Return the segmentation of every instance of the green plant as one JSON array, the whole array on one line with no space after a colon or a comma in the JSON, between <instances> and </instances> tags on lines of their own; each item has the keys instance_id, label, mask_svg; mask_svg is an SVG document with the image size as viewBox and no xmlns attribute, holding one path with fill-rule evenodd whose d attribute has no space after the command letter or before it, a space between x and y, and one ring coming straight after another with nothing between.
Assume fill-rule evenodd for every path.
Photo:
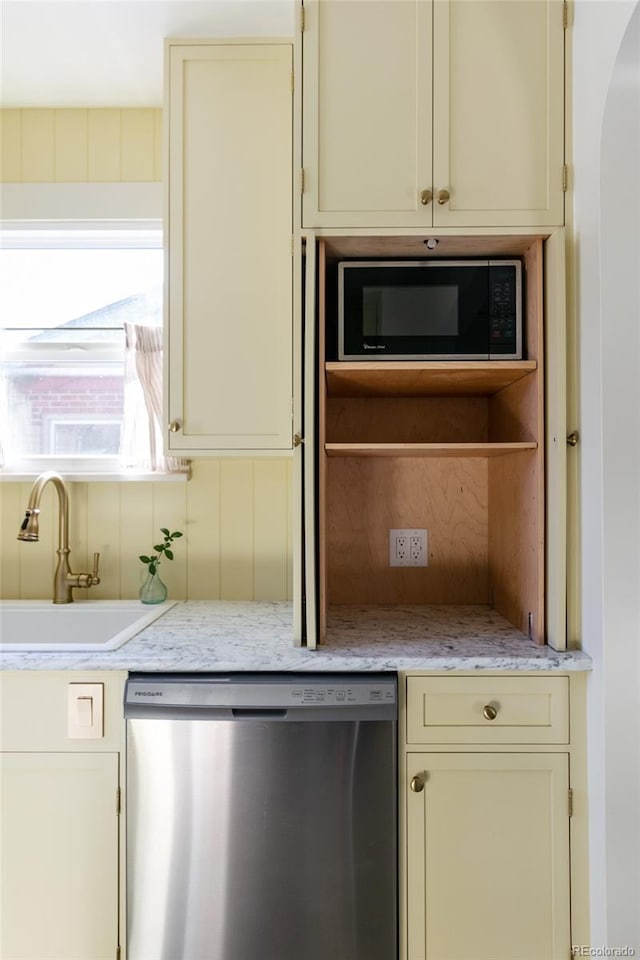
<instances>
[{"instance_id":1,"label":"green plant","mask_svg":"<svg viewBox=\"0 0 640 960\"><path fill-rule=\"evenodd\" d=\"M161 532L164 537L163 543L154 545L152 549L156 552L152 556L140 555L139 558L142 563L148 565L149 574L154 575L160 562L161 555L165 557L169 560L173 560L174 556L171 545L174 540L184 536L179 530L172 533L166 528L161 528Z\"/></svg>"}]
</instances>

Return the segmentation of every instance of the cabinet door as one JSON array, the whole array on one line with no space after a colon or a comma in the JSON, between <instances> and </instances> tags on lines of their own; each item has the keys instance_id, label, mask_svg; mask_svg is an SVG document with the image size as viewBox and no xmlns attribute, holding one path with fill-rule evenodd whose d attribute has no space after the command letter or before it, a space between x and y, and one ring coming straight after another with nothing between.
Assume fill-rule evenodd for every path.
<instances>
[{"instance_id":1,"label":"cabinet door","mask_svg":"<svg viewBox=\"0 0 640 960\"><path fill-rule=\"evenodd\" d=\"M408 908L407 960L564 960L570 954L568 755L520 754L443 754L409 753L407 778L418 776L425 783L422 792L406 791Z\"/></svg>"},{"instance_id":2,"label":"cabinet door","mask_svg":"<svg viewBox=\"0 0 640 960\"><path fill-rule=\"evenodd\" d=\"M114 960L118 943L118 819L116 801L118 782L118 754L6 753L2 755L2 802L1 825L2 847L1 957L11 960Z\"/></svg>"},{"instance_id":3,"label":"cabinet door","mask_svg":"<svg viewBox=\"0 0 640 960\"><path fill-rule=\"evenodd\" d=\"M431 0L312 0L304 5L303 60L303 145L304 187L302 202L303 227L370 227L431 225L432 204L420 202L422 190L431 189Z\"/></svg>"},{"instance_id":4,"label":"cabinet door","mask_svg":"<svg viewBox=\"0 0 640 960\"><path fill-rule=\"evenodd\" d=\"M168 379L167 422L174 426L167 443L170 453L196 456L212 452L292 449L292 48L290 44L246 43L167 45L168 94L165 112L168 116Z\"/></svg>"},{"instance_id":5,"label":"cabinet door","mask_svg":"<svg viewBox=\"0 0 640 960\"><path fill-rule=\"evenodd\" d=\"M545 321L545 390L546 432L545 455L546 485L545 499L546 505L546 642L558 651L567 648L567 579L568 545L574 543L568 538L567 525L568 518L567 451L567 352L565 250L565 237L563 231L555 231L546 239L544 249L545 297L544 301Z\"/></svg>"},{"instance_id":6,"label":"cabinet door","mask_svg":"<svg viewBox=\"0 0 640 960\"><path fill-rule=\"evenodd\" d=\"M315 346L316 330L314 320L317 291L318 303L322 303L325 293L321 282L316 292L317 259L315 238L310 237L306 239L304 263L305 277L304 341L304 442L302 446L302 481L301 485L304 535L300 539L302 591L302 615L304 619L301 635L310 649L315 649L318 642L318 598L320 574L318 558L321 547L317 537L319 472L323 468L322 457L316 447L317 418L322 415L316 404L317 386L319 382L318 358Z\"/></svg>"},{"instance_id":7,"label":"cabinet door","mask_svg":"<svg viewBox=\"0 0 640 960\"><path fill-rule=\"evenodd\" d=\"M561 225L564 221L563 168L564 160L564 37L562 2L555 0L434 0L434 225L439 226L478 226ZM442 189L450 193L449 201L440 205L437 197Z\"/></svg>"}]
</instances>

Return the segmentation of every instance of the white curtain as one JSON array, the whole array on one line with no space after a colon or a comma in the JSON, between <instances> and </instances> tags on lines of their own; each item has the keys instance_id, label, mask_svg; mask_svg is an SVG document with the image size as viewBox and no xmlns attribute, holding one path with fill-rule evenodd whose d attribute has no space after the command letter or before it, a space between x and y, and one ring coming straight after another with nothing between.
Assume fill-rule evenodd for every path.
<instances>
[{"instance_id":1,"label":"white curtain","mask_svg":"<svg viewBox=\"0 0 640 960\"><path fill-rule=\"evenodd\" d=\"M163 456L162 385L162 328L125 322L124 411L120 451L122 466L127 469L164 472L187 472L189 462L180 458Z\"/></svg>"}]
</instances>

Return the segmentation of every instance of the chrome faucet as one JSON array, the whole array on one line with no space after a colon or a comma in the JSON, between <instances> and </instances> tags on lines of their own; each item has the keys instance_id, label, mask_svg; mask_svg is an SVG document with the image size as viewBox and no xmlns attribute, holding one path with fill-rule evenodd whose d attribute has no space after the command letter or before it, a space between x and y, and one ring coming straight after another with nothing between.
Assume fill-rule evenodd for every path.
<instances>
[{"instance_id":1,"label":"chrome faucet","mask_svg":"<svg viewBox=\"0 0 640 960\"><path fill-rule=\"evenodd\" d=\"M93 573L72 574L69 564L69 503L67 491L61 477L56 472L45 472L37 477L31 490L24 520L21 526L17 539L28 542L37 542L39 538L39 525L40 503L42 492L48 482L52 482L57 490L59 505L58 544L58 562L54 576L54 590L53 603L73 603L72 587L88 587L101 583L98 575L99 553L94 553L94 568Z\"/></svg>"}]
</instances>

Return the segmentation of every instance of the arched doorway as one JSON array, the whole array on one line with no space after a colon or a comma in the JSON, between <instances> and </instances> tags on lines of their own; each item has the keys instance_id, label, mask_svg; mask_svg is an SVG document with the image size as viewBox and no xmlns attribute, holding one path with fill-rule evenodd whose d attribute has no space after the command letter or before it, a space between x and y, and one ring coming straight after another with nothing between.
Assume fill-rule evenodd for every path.
<instances>
[{"instance_id":1,"label":"arched doorway","mask_svg":"<svg viewBox=\"0 0 640 960\"><path fill-rule=\"evenodd\" d=\"M600 162L600 262L601 314L603 614L605 725L607 908L608 946L640 948L640 3L631 17L616 58L606 98L602 124Z\"/></svg>"}]
</instances>

